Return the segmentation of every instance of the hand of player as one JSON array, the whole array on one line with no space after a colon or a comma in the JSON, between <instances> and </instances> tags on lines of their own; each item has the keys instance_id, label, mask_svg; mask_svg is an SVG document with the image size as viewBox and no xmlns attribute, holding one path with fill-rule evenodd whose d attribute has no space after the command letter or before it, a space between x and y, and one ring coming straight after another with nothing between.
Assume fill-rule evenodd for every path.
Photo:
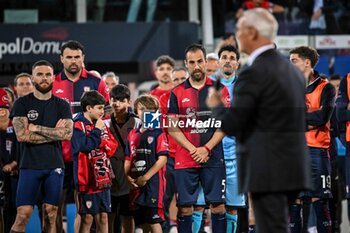
<instances>
[{"instance_id":1,"label":"hand of player","mask_svg":"<svg viewBox=\"0 0 350 233\"><path fill-rule=\"evenodd\" d=\"M205 147L198 147L196 151L192 156L192 158L193 158L195 162L200 163L206 163L209 159L209 153Z\"/></svg>"},{"instance_id":2,"label":"hand of player","mask_svg":"<svg viewBox=\"0 0 350 233\"><path fill-rule=\"evenodd\" d=\"M7 173L11 172L12 170L12 166L9 164L5 164L7 165L4 165L2 170Z\"/></svg>"},{"instance_id":3,"label":"hand of player","mask_svg":"<svg viewBox=\"0 0 350 233\"><path fill-rule=\"evenodd\" d=\"M347 106L347 110L350 110L350 101Z\"/></svg>"},{"instance_id":4,"label":"hand of player","mask_svg":"<svg viewBox=\"0 0 350 233\"><path fill-rule=\"evenodd\" d=\"M0 117L3 117L7 115L8 111L7 109L3 108L1 108L0 111Z\"/></svg>"},{"instance_id":5,"label":"hand of player","mask_svg":"<svg viewBox=\"0 0 350 233\"><path fill-rule=\"evenodd\" d=\"M141 187L144 186L147 182L147 178L146 180L145 176L141 176L137 178L135 183L139 186L137 187Z\"/></svg>"},{"instance_id":6,"label":"hand of player","mask_svg":"<svg viewBox=\"0 0 350 233\"><path fill-rule=\"evenodd\" d=\"M7 164L3 166L3 171L7 173L12 172L15 170L16 170L17 164L18 163L14 161L12 162Z\"/></svg>"},{"instance_id":7,"label":"hand of player","mask_svg":"<svg viewBox=\"0 0 350 233\"><path fill-rule=\"evenodd\" d=\"M36 125L35 125L31 123L28 125L28 130L32 132L36 132L37 128Z\"/></svg>"},{"instance_id":8,"label":"hand of player","mask_svg":"<svg viewBox=\"0 0 350 233\"><path fill-rule=\"evenodd\" d=\"M102 119L103 118L98 118L95 124L95 127L100 129L101 131L104 127L104 123Z\"/></svg>"},{"instance_id":9,"label":"hand of player","mask_svg":"<svg viewBox=\"0 0 350 233\"><path fill-rule=\"evenodd\" d=\"M208 97L207 95L206 103L209 108L213 108L216 107L222 103L222 98L221 91L218 91L211 87L210 89L209 87Z\"/></svg>"},{"instance_id":10,"label":"hand of player","mask_svg":"<svg viewBox=\"0 0 350 233\"><path fill-rule=\"evenodd\" d=\"M139 186L135 183L135 179L134 179L129 176L127 176L127 178L130 188L133 189L137 188Z\"/></svg>"}]
</instances>

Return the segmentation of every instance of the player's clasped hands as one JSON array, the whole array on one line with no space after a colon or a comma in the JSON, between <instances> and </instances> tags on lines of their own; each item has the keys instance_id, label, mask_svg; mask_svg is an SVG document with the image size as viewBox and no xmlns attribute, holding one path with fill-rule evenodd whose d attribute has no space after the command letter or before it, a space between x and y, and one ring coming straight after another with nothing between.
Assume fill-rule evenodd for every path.
<instances>
[{"instance_id":1,"label":"player's clasped hands","mask_svg":"<svg viewBox=\"0 0 350 233\"><path fill-rule=\"evenodd\" d=\"M198 147L194 150L190 151L191 155L195 162L200 163L206 163L209 159L209 152L204 148L206 147Z\"/></svg>"}]
</instances>

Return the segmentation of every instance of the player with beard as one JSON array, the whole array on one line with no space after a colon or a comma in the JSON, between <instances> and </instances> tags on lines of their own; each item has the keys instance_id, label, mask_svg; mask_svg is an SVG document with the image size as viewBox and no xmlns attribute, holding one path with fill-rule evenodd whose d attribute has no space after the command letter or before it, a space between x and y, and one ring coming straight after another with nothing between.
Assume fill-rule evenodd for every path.
<instances>
[{"instance_id":1,"label":"player with beard","mask_svg":"<svg viewBox=\"0 0 350 233\"><path fill-rule=\"evenodd\" d=\"M159 101L159 97L164 94L168 92L170 92L170 90L173 86L171 79L171 74L175 64L174 59L166 55L161 55L163 56L158 57L156 61L156 67L155 74L158 81L159 86L149 92L149 94L155 96Z\"/></svg>"},{"instance_id":2,"label":"player with beard","mask_svg":"<svg viewBox=\"0 0 350 233\"><path fill-rule=\"evenodd\" d=\"M85 54L83 45L77 41L73 41L71 40L62 45L60 59L64 67L62 71L56 75L52 91L53 94L66 100L70 103L73 113L81 112L82 110L80 106L80 98L85 91L96 90L105 98L107 104L109 101L109 97L108 88L103 80L83 68ZM62 232L62 212L65 201L66 192L70 193L73 189L73 176L71 142L69 141L62 141L63 156L66 169L65 174L62 197L59 211L57 219L57 232ZM79 216L76 223L79 227Z\"/></svg>"},{"instance_id":3,"label":"player with beard","mask_svg":"<svg viewBox=\"0 0 350 233\"><path fill-rule=\"evenodd\" d=\"M245 207L246 200L244 195L238 193L238 182L237 173L236 166L237 168L236 153L236 142L235 137L231 136L225 136L223 140L224 152L225 165L226 171L226 203L227 233L236 233L238 218L237 220L238 209L246 208ZM234 46L230 45L226 45L220 49L218 53L219 59L219 63L220 67L217 73L211 76L214 80L220 80L221 83L228 88L231 99L233 94L233 88L237 77L236 72L239 66L239 61L240 55L238 51Z\"/></svg>"},{"instance_id":4,"label":"player with beard","mask_svg":"<svg viewBox=\"0 0 350 233\"><path fill-rule=\"evenodd\" d=\"M158 81L158 86L154 89L149 92L149 94L155 96L158 100L164 104L160 104L160 112L164 114L167 110L167 105L170 96L170 92L173 87L173 83L171 79L172 72L174 68L175 64L174 59L167 55L163 55L158 57L156 61L156 65L155 74ZM170 231L169 207L171 198L165 195L165 221L162 226L164 232L166 233ZM171 160L167 160L167 164L166 166L168 171L167 176L171 173L171 167L173 167ZM166 186L175 186L175 185L170 178ZM169 137L169 144L172 144L173 140Z\"/></svg>"},{"instance_id":5,"label":"player with beard","mask_svg":"<svg viewBox=\"0 0 350 233\"><path fill-rule=\"evenodd\" d=\"M212 229L214 233L226 232L225 204L225 171L223 147L222 141L224 134L218 129L214 127L200 127L200 129L188 124L188 121L202 122L214 120L210 118L211 111L206 106L205 101L209 88L214 85L214 81L206 76L206 52L203 46L194 43L185 49L185 64L191 76L183 83L172 89L169 102L169 109L168 113L169 117L172 122L185 122L177 126L171 125L169 132L173 139L178 143L175 154L175 181L178 194L177 204L179 208L178 225L178 232L185 233L192 232L192 218L193 206L197 201L199 190L199 184L203 187L205 199L211 210ZM228 107L230 100L228 90L221 84L219 84L222 89L223 99Z\"/></svg>"},{"instance_id":6,"label":"player with beard","mask_svg":"<svg viewBox=\"0 0 350 233\"><path fill-rule=\"evenodd\" d=\"M56 218L59 201L63 183L64 173L64 166L62 154L61 141L71 139L73 128L72 115L68 103L62 99L52 95L52 85L54 80L53 65L46 61L37 61L32 68L32 80L34 84L34 92L18 99L15 103L10 117L14 127L17 139L20 143L21 160L20 163L20 173L16 199L17 209L17 214L15 222L10 232L25 232L25 228L33 211L33 207L36 203L36 199L38 190L42 190L45 216L44 227L43 232L56 232Z\"/></svg>"}]
</instances>

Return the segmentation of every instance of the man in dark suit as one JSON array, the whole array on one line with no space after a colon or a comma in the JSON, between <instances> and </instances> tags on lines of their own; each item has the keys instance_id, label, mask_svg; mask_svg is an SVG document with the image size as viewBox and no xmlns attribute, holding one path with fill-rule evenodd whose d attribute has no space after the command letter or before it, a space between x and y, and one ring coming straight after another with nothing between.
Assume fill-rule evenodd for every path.
<instances>
[{"instance_id":1,"label":"man in dark suit","mask_svg":"<svg viewBox=\"0 0 350 233\"><path fill-rule=\"evenodd\" d=\"M220 91L211 90L207 100L207 105L213 109L213 117L222 121L222 129L226 134L236 136L237 142L237 154L239 186L240 192L251 192L258 233L288 233L288 203L297 197L298 193L302 190L310 188L310 167L305 138L305 81L303 77L281 54L276 51L273 41L277 33L278 24L274 17L265 9L253 9L245 12L238 22L236 35L242 52L249 54L247 65L238 76L233 92L233 96L230 109L225 109L221 103L221 96Z\"/></svg>"}]
</instances>

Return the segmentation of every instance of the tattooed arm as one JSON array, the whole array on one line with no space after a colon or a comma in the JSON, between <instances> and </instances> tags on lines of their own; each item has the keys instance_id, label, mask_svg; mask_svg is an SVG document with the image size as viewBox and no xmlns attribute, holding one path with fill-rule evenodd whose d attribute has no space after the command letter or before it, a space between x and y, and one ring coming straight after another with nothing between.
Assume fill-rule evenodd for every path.
<instances>
[{"instance_id":1,"label":"tattooed arm","mask_svg":"<svg viewBox=\"0 0 350 233\"><path fill-rule=\"evenodd\" d=\"M38 134L34 132L29 131L28 126L28 121L27 117L14 117L12 121L15 131L16 136L18 141L20 142L24 142L36 144L40 144L53 141L53 140Z\"/></svg>"},{"instance_id":2,"label":"tattooed arm","mask_svg":"<svg viewBox=\"0 0 350 233\"><path fill-rule=\"evenodd\" d=\"M32 132L36 133L54 141L65 140L70 140L72 136L73 132L73 121L70 119L60 119L57 123L55 128L52 128L39 125L29 124L29 130Z\"/></svg>"}]
</instances>

